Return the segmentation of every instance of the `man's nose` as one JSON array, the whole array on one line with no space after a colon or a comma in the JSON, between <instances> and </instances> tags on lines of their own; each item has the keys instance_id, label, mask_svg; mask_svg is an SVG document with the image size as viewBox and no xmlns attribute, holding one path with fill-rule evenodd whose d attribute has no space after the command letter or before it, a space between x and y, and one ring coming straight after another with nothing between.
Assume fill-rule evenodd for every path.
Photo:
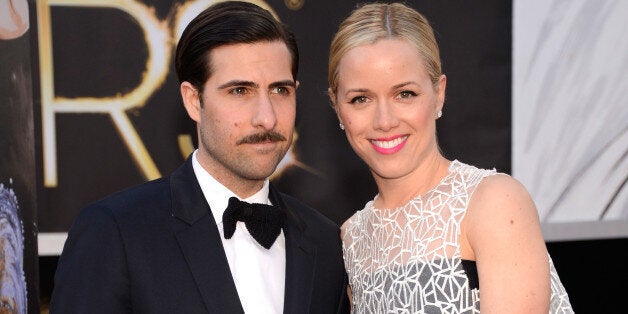
<instances>
[{"instance_id":1,"label":"man's nose","mask_svg":"<svg viewBox=\"0 0 628 314\"><path fill-rule=\"evenodd\" d=\"M262 94L259 99L255 111L252 122L255 127L259 126L266 130L273 129L276 125L277 119L270 95Z\"/></svg>"}]
</instances>

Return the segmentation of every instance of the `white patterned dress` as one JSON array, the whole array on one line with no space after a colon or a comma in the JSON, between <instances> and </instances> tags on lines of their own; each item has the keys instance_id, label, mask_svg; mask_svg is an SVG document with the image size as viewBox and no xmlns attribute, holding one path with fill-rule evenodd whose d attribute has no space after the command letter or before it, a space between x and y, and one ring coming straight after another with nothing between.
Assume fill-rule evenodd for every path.
<instances>
[{"instance_id":1,"label":"white patterned dress","mask_svg":"<svg viewBox=\"0 0 628 314\"><path fill-rule=\"evenodd\" d=\"M477 186L484 177L496 174L495 170L483 170L454 160L449 167L449 172L435 188L422 196L418 196L400 208L381 210L373 207L374 200L367 203L364 209L355 213L343 226L343 248L345 263L352 292L354 313L480 313L480 298L475 262L461 260L459 243L460 225L466 212L470 197ZM551 285L551 304L550 313L573 313L567 294L562 285L550 257Z\"/></svg>"}]
</instances>

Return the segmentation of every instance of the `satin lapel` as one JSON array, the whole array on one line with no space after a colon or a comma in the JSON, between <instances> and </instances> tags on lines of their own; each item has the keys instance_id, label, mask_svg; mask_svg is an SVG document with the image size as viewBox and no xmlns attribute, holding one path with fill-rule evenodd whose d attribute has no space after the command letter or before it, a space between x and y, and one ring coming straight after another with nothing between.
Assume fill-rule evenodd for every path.
<instances>
[{"instance_id":1,"label":"satin lapel","mask_svg":"<svg viewBox=\"0 0 628 314\"><path fill-rule=\"evenodd\" d=\"M271 184L271 201L287 213L286 225L283 228L286 240L286 271L284 305L284 313L309 313L313 285L313 279L316 262L316 248L311 241L304 236L304 232L307 226L298 214L296 210L290 207Z\"/></svg>"},{"instance_id":2,"label":"satin lapel","mask_svg":"<svg viewBox=\"0 0 628 314\"><path fill-rule=\"evenodd\" d=\"M173 204L173 215L177 220L175 229L177 240L209 313L244 313L237 292L224 251L216 224L194 174L190 157L171 177L171 185Z\"/></svg>"}]
</instances>

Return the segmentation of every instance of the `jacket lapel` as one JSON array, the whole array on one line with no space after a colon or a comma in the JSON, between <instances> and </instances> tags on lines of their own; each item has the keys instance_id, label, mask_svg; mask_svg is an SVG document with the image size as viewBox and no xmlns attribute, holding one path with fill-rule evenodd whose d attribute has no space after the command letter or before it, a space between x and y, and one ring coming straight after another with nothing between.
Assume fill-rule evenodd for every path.
<instances>
[{"instance_id":1,"label":"jacket lapel","mask_svg":"<svg viewBox=\"0 0 628 314\"><path fill-rule=\"evenodd\" d=\"M170 176L173 205L173 216L185 224L178 223L175 229L177 240L208 311L212 313L244 313L230 270L216 224L194 173L190 156L184 164Z\"/></svg>"},{"instance_id":2,"label":"jacket lapel","mask_svg":"<svg viewBox=\"0 0 628 314\"><path fill-rule=\"evenodd\" d=\"M296 210L290 207L284 200L278 191L271 184L270 191L271 201L285 211L288 217L283 228L286 240L286 267L285 284L284 307L284 313L308 313L310 308L311 297L313 286L313 279L316 262L316 248L311 241L304 236L304 232L307 226L298 214Z\"/></svg>"}]
</instances>

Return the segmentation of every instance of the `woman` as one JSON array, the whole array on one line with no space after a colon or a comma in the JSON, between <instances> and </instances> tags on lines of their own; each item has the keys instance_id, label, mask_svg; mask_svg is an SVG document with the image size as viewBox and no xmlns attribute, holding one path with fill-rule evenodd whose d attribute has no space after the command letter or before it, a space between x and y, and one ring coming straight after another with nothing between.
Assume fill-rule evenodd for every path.
<instances>
[{"instance_id":1,"label":"woman","mask_svg":"<svg viewBox=\"0 0 628 314\"><path fill-rule=\"evenodd\" d=\"M510 176L445 159L439 149L436 136L436 122L441 116L445 97L446 77L442 74L438 48L431 28L424 17L412 9L401 4L369 4L356 9L341 25L331 44L329 70L329 94L340 123L353 149L369 166L378 188L379 194L341 226L345 263L349 277L353 311L359 313L479 313L481 296L482 313L541 313L572 312L567 295L559 280L545 246L536 209L525 188Z\"/></svg>"}]
</instances>

